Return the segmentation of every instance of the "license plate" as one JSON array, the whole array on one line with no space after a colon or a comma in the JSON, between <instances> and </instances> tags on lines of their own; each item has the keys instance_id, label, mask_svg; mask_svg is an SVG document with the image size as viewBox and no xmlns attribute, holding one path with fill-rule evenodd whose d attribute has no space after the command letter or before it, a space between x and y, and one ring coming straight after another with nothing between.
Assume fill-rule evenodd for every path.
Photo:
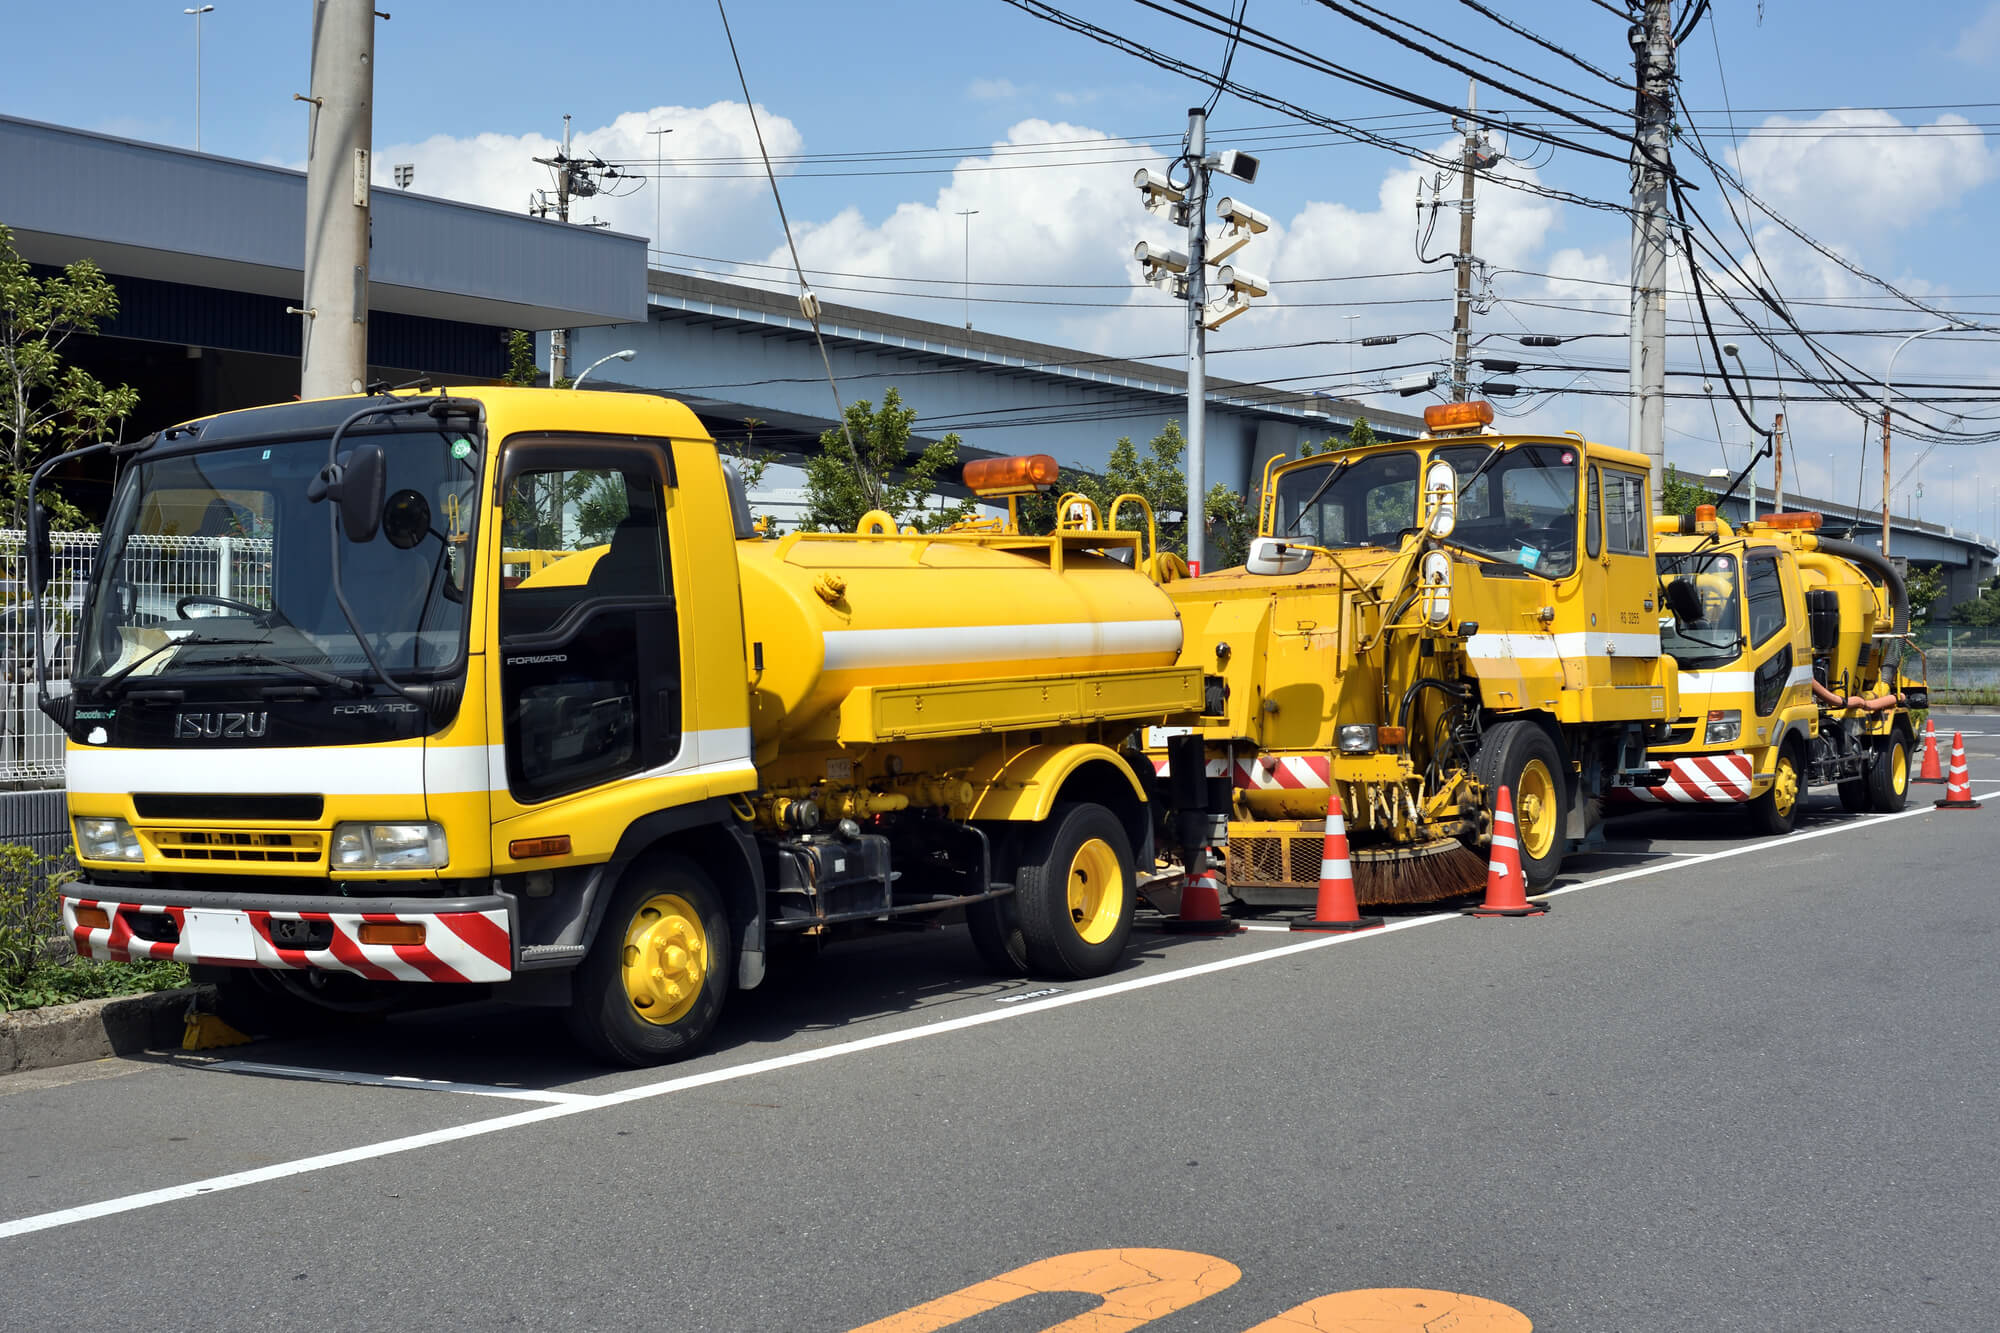
<instances>
[{"instance_id":1,"label":"license plate","mask_svg":"<svg viewBox=\"0 0 2000 1333\"><path fill-rule=\"evenodd\" d=\"M214 911L190 908L185 914L182 939L197 958L256 961L255 932L246 914L232 911Z\"/></svg>"}]
</instances>

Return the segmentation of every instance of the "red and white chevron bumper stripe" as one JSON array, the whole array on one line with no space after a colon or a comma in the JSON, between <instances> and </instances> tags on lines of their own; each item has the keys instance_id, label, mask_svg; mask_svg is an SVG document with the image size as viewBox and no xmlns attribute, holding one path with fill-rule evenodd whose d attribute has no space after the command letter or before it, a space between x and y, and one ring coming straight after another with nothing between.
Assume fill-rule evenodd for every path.
<instances>
[{"instance_id":1,"label":"red and white chevron bumper stripe","mask_svg":"<svg viewBox=\"0 0 2000 1333\"><path fill-rule=\"evenodd\" d=\"M1233 764L1223 759L1209 759L1206 764L1207 776L1216 777L1229 773L1236 788L1259 790L1295 789L1327 789L1330 785L1331 761L1323 756L1295 756L1287 755L1235 760ZM1168 760L1160 758L1154 761L1156 772L1163 777L1169 772Z\"/></svg>"},{"instance_id":2,"label":"red and white chevron bumper stripe","mask_svg":"<svg viewBox=\"0 0 2000 1333\"><path fill-rule=\"evenodd\" d=\"M202 909L64 897L62 921L80 956L106 961L175 961L191 964L348 972L371 980L457 983L505 981L512 973L512 940L505 910L444 913L335 913ZM326 948L305 949L275 944L270 926L273 920L331 924L331 940ZM362 944L359 930L364 923L407 923L425 926L423 944ZM148 941L132 931L133 914L164 916L173 923L175 941ZM238 945L246 942L254 958L200 953L202 935L212 930L215 938L227 938ZM97 907L110 916L109 928L79 925L78 907ZM189 910L198 912L200 929L190 929Z\"/></svg>"},{"instance_id":3,"label":"red and white chevron bumper stripe","mask_svg":"<svg viewBox=\"0 0 2000 1333\"><path fill-rule=\"evenodd\" d=\"M1613 794L1620 799L1644 803L1679 804L1739 803L1749 801L1753 794L1754 770L1751 758L1741 751L1709 755L1691 756L1651 765L1666 772L1666 781L1654 786L1615 788Z\"/></svg>"}]
</instances>

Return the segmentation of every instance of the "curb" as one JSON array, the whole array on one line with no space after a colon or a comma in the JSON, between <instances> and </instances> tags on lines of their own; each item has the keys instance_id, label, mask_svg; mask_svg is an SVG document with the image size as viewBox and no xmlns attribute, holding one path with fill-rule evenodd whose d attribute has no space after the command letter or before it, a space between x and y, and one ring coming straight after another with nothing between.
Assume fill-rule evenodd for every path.
<instances>
[{"instance_id":1,"label":"curb","mask_svg":"<svg viewBox=\"0 0 2000 1333\"><path fill-rule=\"evenodd\" d=\"M191 1001L213 1005L212 987L191 987L133 996L103 998L0 1014L0 1075L37 1070L155 1049L178 1049Z\"/></svg>"}]
</instances>

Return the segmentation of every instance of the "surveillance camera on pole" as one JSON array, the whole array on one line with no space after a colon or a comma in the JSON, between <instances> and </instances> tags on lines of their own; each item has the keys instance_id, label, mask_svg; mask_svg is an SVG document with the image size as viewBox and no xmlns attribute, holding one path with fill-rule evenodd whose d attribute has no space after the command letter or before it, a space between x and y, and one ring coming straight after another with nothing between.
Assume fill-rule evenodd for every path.
<instances>
[{"instance_id":1,"label":"surveillance camera on pole","mask_svg":"<svg viewBox=\"0 0 2000 1333\"><path fill-rule=\"evenodd\" d=\"M1432 390L1437 386L1439 379L1438 373L1434 371L1424 373L1400 377L1392 382L1391 386L1402 396L1410 396Z\"/></svg>"},{"instance_id":2,"label":"surveillance camera on pole","mask_svg":"<svg viewBox=\"0 0 2000 1333\"><path fill-rule=\"evenodd\" d=\"M1243 248L1256 236L1268 230L1272 224L1270 217L1232 197L1224 197L1217 201L1216 213L1227 224L1210 240L1207 258L1212 263L1219 263Z\"/></svg>"},{"instance_id":3,"label":"surveillance camera on pole","mask_svg":"<svg viewBox=\"0 0 2000 1333\"><path fill-rule=\"evenodd\" d=\"M1178 222L1186 196L1185 189L1174 184L1166 175L1143 167L1134 174L1134 184L1141 194L1142 205L1151 212Z\"/></svg>"},{"instance_id":4,"label":"surveillance camera on pole","mask_svg":"<svg viewBox=\"0 0 2000 1333\"><path fill-rule=\"evenodd\" d=\"M1204 159L1204 166L1210 167L1247 184L1255 183L1261 160L1250 154L1235 150L1227 150L1215 156Z\"/></svg>"},{"instance_id":5,"label":"surveillance camera on pole","mask_svg":"<svg viewBox=\"0 0 2000 1333\"><path fill-rule=\"evenodd\" d=\"M1261 297L1269 294L1268 279L1233 265L1221 265L1217 269L1214 281L1218 285L1235 294L1248 298Z\"/></svg>"},{"instance_id":6,"label":"surveillance camera on pole","mask_svg":"<svg viewBox=\"0 0 2000 1333\"><path fill-rule=\"evenodd\" d=\"M1184 298L1190 260L1187 254L1159 244L1141 241L1134 247L1134 257L1141 266L1142 280L1168 291L1177 298Z\"/></svg>"}]
</instances>

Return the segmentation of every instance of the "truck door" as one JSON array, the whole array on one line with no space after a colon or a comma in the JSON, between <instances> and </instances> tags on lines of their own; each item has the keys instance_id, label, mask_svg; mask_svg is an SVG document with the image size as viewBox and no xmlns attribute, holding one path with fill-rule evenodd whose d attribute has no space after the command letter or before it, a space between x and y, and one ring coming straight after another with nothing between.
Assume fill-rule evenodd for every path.
<instances>
[{"instance_id":1,"label":"truck door","mask_svg":"<svg viewBox=\"0 0 2000 1333\"><path fill-rule=\"evenodd\" d=\"M501 704L508 791L519 805L528 805L665 765L682 744L679 635L669 567L667 532L672 461L665 442L553 440L511 445L502 463L503 582L498 592Z\"/></svg>"},{"instance_id":2,"label":"truck door","mask_svg":"<svg viewBox=\"0 0 2000 1333\"><path fill-rule=\"evenodd\" d=\"M1586 605L1594 608L1587 640L1591 654L1608 657L1608 683L1615 687L1647 685L1652 680L1653 662L1660 654L1656 605L1658 578L1649 540L1650 512L1646 475L1607 465L1592 465L1586 511L1585 549L1592 558L1586 565L1598 586L1586 589ZM1601 510L1603 530L1601 536L1592 531Z\"/></svg>"},{"instance_id":3,"label":"truck door","mask_svg":"<svg viewBox=\"0 0 2000 1333\"><path fill-rule=\"evenodd\" d=\"M1744 655L1751 666L1754 715L1760 725L1768 725L1786 694L1795 661L1793 635L1785 632L1791 622L1778 562L1774 554L1752 550L1745 559L1745 585L1748 652Z\"/></svg>"}]
</instances>

